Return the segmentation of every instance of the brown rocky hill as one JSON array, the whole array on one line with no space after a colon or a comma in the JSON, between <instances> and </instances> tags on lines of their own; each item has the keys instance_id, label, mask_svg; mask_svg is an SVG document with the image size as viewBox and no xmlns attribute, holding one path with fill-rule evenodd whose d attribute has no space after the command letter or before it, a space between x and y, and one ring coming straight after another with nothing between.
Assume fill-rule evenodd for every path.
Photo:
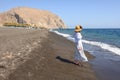
<instances>
[{"instance_id":1,"label":"brown rocky hill","mask_svg":"<svg viewBox=\"0 0 120 80\"><path fill-rule=\"evenodd\" d=\"M28 24L32 27L42 27L50 29L51 28L66 28L66 26L63 21L62 21L60 17L57 16L57 15L45 10L41 10L32 8L24 7L16 7L18 8L14 8L6 12L0 13L0 26L2 26L6 23L17 23L24 24Z\"/></svg>"}]
</instances>

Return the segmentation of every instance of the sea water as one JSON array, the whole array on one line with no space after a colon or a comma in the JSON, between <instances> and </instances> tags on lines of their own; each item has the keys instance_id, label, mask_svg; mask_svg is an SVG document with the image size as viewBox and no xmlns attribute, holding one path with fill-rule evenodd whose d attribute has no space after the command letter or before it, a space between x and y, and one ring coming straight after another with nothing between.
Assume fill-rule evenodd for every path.
<instances>
[{"instance_id":1,"label":"sea water","mask_svg":"<svg viewBox=\"0 0 120 80\"><path fill-rule=\"evenodd\" d=\"M120 61L120 29L83 29L81 33L83 37L82 42L83 42L83 46L85 50L89 51L89 52L97 57L101 57L105 59L109 59L117 61ZM57 30L53 30L56 34L60 35L68 39L73 41L74 43L73 33L74 35L74 29L55 29Z\"/></svg>"}]
</instances>

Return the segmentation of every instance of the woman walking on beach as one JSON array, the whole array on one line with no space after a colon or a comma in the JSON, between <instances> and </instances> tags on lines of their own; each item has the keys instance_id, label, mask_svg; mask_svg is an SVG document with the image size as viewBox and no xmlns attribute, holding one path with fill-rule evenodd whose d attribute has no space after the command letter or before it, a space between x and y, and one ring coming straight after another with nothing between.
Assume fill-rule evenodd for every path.
<instances>
[{"instance_id":1,"label":"woman walking on beach","mask_svg":"<svg viewBox=\"0 0 120 80\"><path fill-rule=\"evenodd\" d=\"M82 40L81 41L82 37L82 36L80 32L81 32L82 28L82 26L78 25L77 27L76 25L74 32L75 32L74 36L75 42L75 55L74 53L75 63L77 65L81 65L81 61L85 62L88 61L88 60L85 54L83 49Z\"/></svg>"}]
</instances>

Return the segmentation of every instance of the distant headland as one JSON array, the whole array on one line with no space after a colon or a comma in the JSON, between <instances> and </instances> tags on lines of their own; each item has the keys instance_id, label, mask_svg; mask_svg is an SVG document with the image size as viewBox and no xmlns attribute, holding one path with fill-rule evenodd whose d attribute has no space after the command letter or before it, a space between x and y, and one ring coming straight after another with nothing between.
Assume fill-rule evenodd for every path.
<instances>
[{"instance_id":1,"label":"distant headland","mask_svg":"<svg viewBox=\"0 0 120 80\"><path fill-rule=\"evenodd\" d=\"M51 29L60 28L66 28L66 26L61 18L55 14L52 13L46 10L41 10L33 8L25 7L17 7L15 8L14 8L8 11L1 13L0 14L0 26L13 26L18 27L16 26L24 27L28 27L43 28Z\"/></svg>"}]
</instances>

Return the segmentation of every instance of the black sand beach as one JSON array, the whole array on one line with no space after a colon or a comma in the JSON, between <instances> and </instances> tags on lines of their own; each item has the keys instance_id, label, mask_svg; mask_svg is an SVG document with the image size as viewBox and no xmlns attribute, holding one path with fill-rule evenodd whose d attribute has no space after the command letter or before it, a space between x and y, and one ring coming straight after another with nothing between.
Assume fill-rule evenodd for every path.
<instances>
[{"instance_id":1,"label":"black sand beach","mask_svg":"<svg viewBox=\"0 0 120 80\"><path fill-rule=\"evenodd\" d=\"M12 29L6 28L0 28L0 80L97 80L96 75L92 69L90 64L88 63L84 63L84 67L79 67L81 66L74 65L73 60L74 46L73 42L69 41L66 39L54 33L50 32L46 30L40 30L20 29L10 28ZM87 52L85 52L89 58L90 59L94 58Z\"/></svg>"}]
</instances>

